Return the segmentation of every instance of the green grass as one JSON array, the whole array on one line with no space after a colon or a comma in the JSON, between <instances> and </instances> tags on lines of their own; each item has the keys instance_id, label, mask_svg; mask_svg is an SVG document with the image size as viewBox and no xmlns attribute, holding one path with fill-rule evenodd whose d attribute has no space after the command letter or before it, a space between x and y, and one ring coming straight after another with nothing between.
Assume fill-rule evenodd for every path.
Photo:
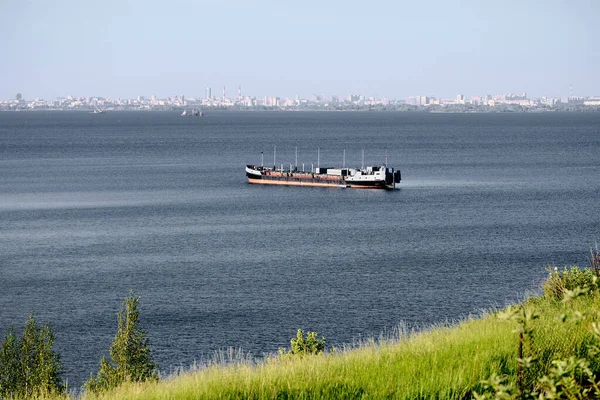
<instances>
[{"instance_id":1,"label":"green grass","mask_svg":"<svg viewBox=\"0 0 600 400\"><path fill-rule=\"evenodd\" d=\"M98 398L105 399L192 399L203 398L226 399L273 399L388 398L407 399L430 398L456 399L470 397L473 390L482 391L481 382L493 373L508 375L511 382L516 380L518 336L514 331L516 322L499 319L495 312L476 319L470 319L452 327L437 327L427 331L380 343L367 343L357 348L337 351L332 354L314 356L273 358L257 364L246 363L218 364L168 377L157 383L127 384ZM569 320L565 323L560 321L562 314L572 314L574 310L600 310L599 296L584 296L565 304L549 298L537 298L525 302L525 307L534 309L541 317L533 322L534 333L531 348L540 359L538 368L543 371L548 368L552 359L583 353L589 340L589 321L579 322Z\"/></svg>"},{"instance_id":2,"label":"green grass","mask_svg":"<svg viewBox=\"0 0 600 400\"><path fill-rule=\"evenodd\" d=\"M213 362L151 382L139 383L127 382L116 388L100 394L85 393L77 397L83 399L357 399L463 399L473 397L473 393L485 394L485 398L522 398L526 393L543 399L559 394L572 398L600 397L600 385L596 385L600 371L600 255L592 250L591 268L581 269L574 267L561 271L551 270L548 280L543 284L543 295L528 299L514 307L465 320L452 326L436 326L425 331L407 333L400 330L396 337L367 341L358 345L316 355L304 354L322 350L316 335L308 334L305 342L301 331L292 343L292 352L276 354L259 362L247 358L241 350L218 353ZM519 367L518 356L521 350L527 367ZM67 397L38 396L50 399Z\"/></svg>"}]
</instances>

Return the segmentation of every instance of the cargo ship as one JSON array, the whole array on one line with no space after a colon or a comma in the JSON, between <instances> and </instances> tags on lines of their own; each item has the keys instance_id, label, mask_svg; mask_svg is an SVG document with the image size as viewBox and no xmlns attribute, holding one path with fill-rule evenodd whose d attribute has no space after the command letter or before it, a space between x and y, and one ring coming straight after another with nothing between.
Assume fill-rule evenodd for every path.
<instances>
[{"instance_id":1,"label":"cargo ship","mask_svg":"<svg viewBox=\"0 0 600 400\"><path fill-rule=\"evenodd\" d=\"M297 167L284 168L282 164L281 168L251 165L247 165L245 170L249 183L254 184L284 185L291 186L333 187L350 188L381 189L386 189L390 190L395 189L396 185L401 182L401 174L400 170L395 170L384 165L380 166L370 166L358 169L352 168L315 168L312 172L299 171Z\"/></svg>"}]
</instances>

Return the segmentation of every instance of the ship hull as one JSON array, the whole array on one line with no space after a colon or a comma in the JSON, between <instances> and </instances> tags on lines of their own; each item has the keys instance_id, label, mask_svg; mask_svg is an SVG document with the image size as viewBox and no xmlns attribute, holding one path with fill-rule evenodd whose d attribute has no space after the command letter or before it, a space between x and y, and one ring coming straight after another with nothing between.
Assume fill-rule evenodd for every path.
<instances>
[{"instance_id":1,"label":"ship hull","mask_svg":"<svg viewBox=\"0 0 600 400\"><path fill-rule=\"evenodd\" d=\"M255 179L249 177L248 182L252 184L277 185L288 186L295 186L318 187L323 187L342 188L347 186L337 183L322 182L305 180L295 179L288 179L290 180L282 179Z\"/></svg>"},{"instance_id":2,"label":"ship hull","mask_svg":"<svg viewBox=\"0 0 600 400\"><path fill-rule=\"evenodd\" d=\"M348 182L346 183L346 187L361 189L388 189L390 190L395 188L392 186L388 187L385 183L386 182L380 181L382 182L362 182L356 183L352 182L352 183Z\"/></svg>"}]
</instances>

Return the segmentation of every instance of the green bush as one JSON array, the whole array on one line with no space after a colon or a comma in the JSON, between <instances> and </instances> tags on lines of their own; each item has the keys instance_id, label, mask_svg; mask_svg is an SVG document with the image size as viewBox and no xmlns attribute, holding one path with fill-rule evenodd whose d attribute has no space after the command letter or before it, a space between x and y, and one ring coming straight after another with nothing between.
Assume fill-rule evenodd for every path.
<instances>
[{"instance_id":1,"label":"green bush","mask_svg":"<svg viewBox=\"0 0 600 400\"><path fill-rule=\"evenodd\" d=\"M24 328L23 336L18 338L14 333L14 329L11 327L0 348L0 398L32 398L42 395L63 394L66 388L59 377L62 368L58 354L54 352L53 348L55 336L48 325L39 326L36 322L32 313L27 321Z\"/></svg>"},{"instance_id":2,"label":"green bush","mask_svg":"<svg viewBox=\"0 0 600 400\"><path fill-rule=\"evenodd\" d=\"M152 361L149 342L146 333L139 326L139 312L137 308L139 298L131 291L118 314L118 330L114 341L110 347L111 362L105 356L101 359L100 368L96 377L91 376L84 386L87 391L97 393L117 387L126 381L135 382L150 380L158 380L157 365Z\"/></svg>"},{"instance_id":3,"label":"green bush","mask_svg":"<svg viewBox=\"0 0 600 400\"><path fill-rule=\"evenodd\" d=\"M598 291L599 287L600 271L600 252L597 247L591 249L588 259L589 263L589 268L582 269L577 266L566 267L561 271L556 267L549 269L549 276L543 285L544 295L547 298L557 300L565 300L565 295L572 296L572 291L594 292Z\"/></svg>"},{"instance_id":4,"label":"green bush","mask_svg":"<svg viewBox=\"0 0 600 400\"><path fill-rule=\"evenodd\" d=\"M534 320L539 316L531 308L535 301L516 307L509 307L503 316L517 323L514 332L519 333L517 359L518 366L515 383L510 376L494 373L486 380L482 381L483 391L473 391L473 397L479 400L490 399L575 399L600 398L600 381L598 377L600 370L600 312L589 307L591 300L597 304L597 269L572 267L561 272L554 269L544 287L544 294L552 300L562 299L560 303L565 311L552 326L552 336L544 335L543 345L531 346L542 339L538 334L544 334L543 325L535 326ZM581 329L587 331L579 345L569 345L570 339L564 333L573 333ZM589 301L581 303L576 300L586 297ZM542 347L549 345L549 349L543 352Z\"/></svg>"},{"instance_id":5,"label":"green bush","mask_svg":"<svg viewBox=\"0 0 600 400\"><path fill-rule=\"evenodd\" d=\"M556 268L549 270L549 276L543 285L544 295L547 298L557 300L563 300L567 291L573 291L576 289L587 291L593 291L598 289L598 276L596 270L589 268L581 269L577 266L572 266L569 268L566 267L561 271Z\"/></svg>"},{"instance_id":6,"label":"green bush","mask_svg":"<svg viewBox=\"0 0 600 400\"><path fill-rule=\"evenodd\" d=\"M298 329L296 338L291 338L291 348L287 354L294 355L316 355L321 354L324 352L326 341L324 337L318 338L317 332L308 332L305 339L304 335L304 331L302 329ZM280 349L280 354L284 355L286 354L284 349Z\"/></svg>"}]
</instances>

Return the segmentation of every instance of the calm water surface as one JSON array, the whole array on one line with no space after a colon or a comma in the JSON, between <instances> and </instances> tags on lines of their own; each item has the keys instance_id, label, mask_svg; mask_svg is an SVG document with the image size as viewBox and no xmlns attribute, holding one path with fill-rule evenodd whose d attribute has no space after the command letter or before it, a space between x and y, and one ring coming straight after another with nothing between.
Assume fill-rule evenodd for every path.
<instances>
[{"instance_id":1,"label":"calm water surface","mask_svg":"<svg viewBox=\"0 0 600 400\"><path fill-rule=\"evenodd\" d=\"M204 118L181 118L177 112L117 112L97 115L74 112L0 113L0 335L12 324L21 327L30 312L51 323L70 385L77 388L97 367L116 333L116 312L131 288L139 295L143 325L149 333L155 357L164 372L210 357L213 351L233 345L258 356L288 345L297 328L312 329L326 336L329 344L343 344L364 336L377 335L403 321L415 327L456 319L518 299L539 287L549 265L585 265L587 252L600 238L600 114L520 114L298 113L207 112ZM322 166L340 166L345 148L347 165L360 166L363 147L367 165L387 161L404 173L400 189L388 191L257 186L245 183L244 164L273 161L273 145L277 145L277 163L294 163L297 145L300 165L316 165L319 146Z\"/></svg>"}]
</instances>

